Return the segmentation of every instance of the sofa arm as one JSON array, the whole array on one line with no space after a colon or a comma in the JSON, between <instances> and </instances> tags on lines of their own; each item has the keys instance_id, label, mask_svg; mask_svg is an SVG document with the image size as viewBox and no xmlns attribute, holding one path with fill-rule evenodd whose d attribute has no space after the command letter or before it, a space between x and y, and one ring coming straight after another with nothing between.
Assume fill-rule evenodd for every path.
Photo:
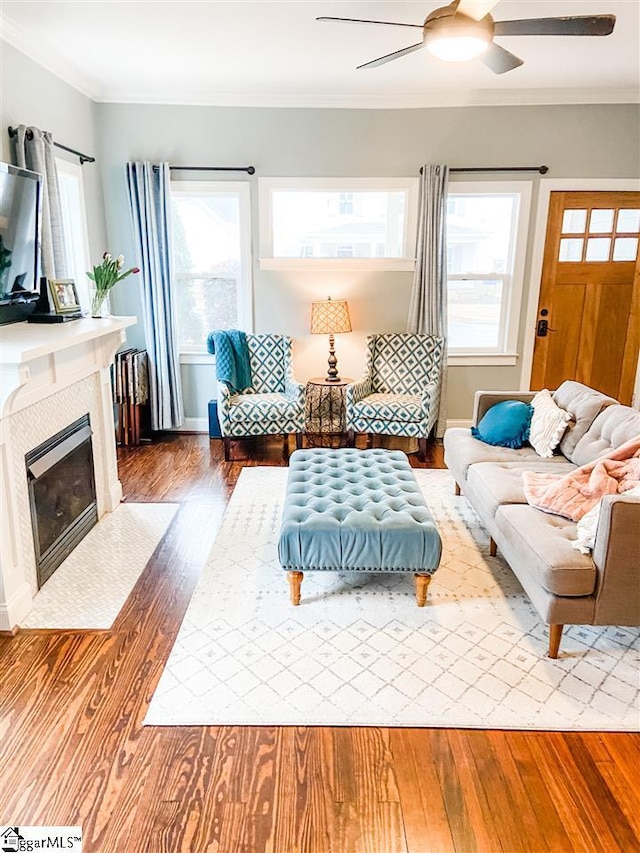
<instances>
[{"instance_id":1,"label":"sofa arm","mask_svg":"<svg viewBox=\"0 0 640 853\"><path fill-rule=\"evenodd\" d=\"M285 396L289 399L298 403L304 410L305 390L305 385L294 380L285 380Z\"/></svg>"},{"instance_id":2,"label":"sofa arm","mask_svg":"<svg viewBox=\"0 0 640 853\"><path fill-rule=\"evenodd\" d=\"M593 554L597 572L595 615L594 624L640 626L640 498L622 494L605 496L602 501Z\"/></svg>"},{"instance_id":3,"label":"sofa arm","mask_svg":"<svg viewBox=\"0 0 640 853\"><path fill-rule=\"evenodd\" d=\"M474 400L473 425L477 426L487 410L497 403L507 400L515 400L530 403L537 392L533 391L486 391L480 390L475 392Z\"/></svg>"},{"instance_id":4,"label":"sofa arm","mask_svg":"<svg viewBox=\"0 0 640 853\"><path fill-rule=\"evenodd\" d=\"M217 388L218 412L218 416L222 435L226 436L230 434L230 421L229 414L231 393L225 382L218 381Z\"/></svg>"},{"instance_id":5,"label":"sofa arm","mask_svg":"<svg viewBox=\"0 0 640 853\"><path fill-rule=\"evenodd\" d=\"M367 396L372 393L372 384L370 376L365 376L361 381L347 385L345 398L347 411L348 412L350 407L359 402Z\"/></svg>"}]
</instances>

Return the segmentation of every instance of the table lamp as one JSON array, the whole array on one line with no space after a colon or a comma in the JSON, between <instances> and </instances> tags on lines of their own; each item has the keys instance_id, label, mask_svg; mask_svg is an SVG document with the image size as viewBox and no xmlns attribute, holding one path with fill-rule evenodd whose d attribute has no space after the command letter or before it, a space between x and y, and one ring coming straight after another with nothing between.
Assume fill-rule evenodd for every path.
<instances>
[{"instance_id":1,"label":"table lamp","mask_svg":"<svg viewBox=\"0 0 640 853\"><path fill-rule=\"evenodd\" d=\"M329 348L328 369L326 382L336 382L340 381L337 369L337 361L334 348L334 335L352 331L348 307L346 300L333 300L329 297L327 301L313 301L311 312L311 334L329 334Z\"/></svg>"}]
</instances>

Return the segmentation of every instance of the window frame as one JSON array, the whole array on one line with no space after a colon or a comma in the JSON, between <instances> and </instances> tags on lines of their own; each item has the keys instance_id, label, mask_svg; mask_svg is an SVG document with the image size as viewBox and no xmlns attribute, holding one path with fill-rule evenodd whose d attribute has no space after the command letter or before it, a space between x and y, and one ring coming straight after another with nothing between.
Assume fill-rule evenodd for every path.
<instances>
[{"instance_id":1,"label":"window frame","mask_svg":"<svg viewBox=\"0 0 640 853\"><path fill-rule=\"evenodd\" d=\"M261 270L343 270L348 269L378 271L414 271L415 261L419 184L419 179L415 177L381 178L326 177L306 178L287 178L267 177L258 179L259 197L260 247L259 266ZM273 193L284 190L299 191L331 191L344 194L367 191L393 191L406 193L405 204L405 226L403 238L403 256L395 258L372 257L368 258L350 257L314 258L310 257L282 258L274 256L273 235Z\"/></svg>"},{"instance_id":2,"label":"window frame","mask_svg":"<svg viewBox=\"0 0 640 853\"><path fill-rule=\"evenodd\" d=\"M490 196L517 195L517 209L514 213L514 223L512 227L512 243L510 247L509 269L502 274L487 270L481 273L447 275L447 288L449 280L481 278L502 279L504 293L501 308L501 347L488 347L448 348L448 365L516 365L518 360L517 350L523 293L533 186L533 181L450 181L447 194L448 198L464 195Z\"/></svg>"},{"instance_id":3,"label":"window frame","mask_svg":"<svg viewBox=\"0 0 640 853\"><path fill-rule=\"evenodd\" d=\"M59 157L55 157L56 170L59 175L63 174L72 177L77 183L79 206L78 214L80 222L81 234L67 234L66 229L69 224L64 217L64 205L62 212L63 235L66 255L71 244L76 250L71 257L66 257L69 277L74 280L82 310L88 312L90 305L90 287L87 272L92 270L91 256L89 244L87 214L84 187L84 175L82 165ZM82 266L83 270L82 276L77 277ZM83 257L79 258L78 249Z\"/></svg>"},{"instance_id":4,"label":"window frame","mask_svg":"<svg viewBox=\"0 0 640 853\"><path fill-rule=\"evenodd\" d=\"M247 332L253 332L253 286L252 263L251 194L251 182L245 181L205 180L201 181L171 179L171 196L196 197L225 194L239 196L239 217L241 274L238 283L238 327ZM204 343L200 346L182 345L178 339L180 363L198 364L202 363L211 364L213 358L207 351ZM203 271L189 274L177 273L174 268L172 272L175 297L179 298L179 280L207 277L210 273Z\"/></svg>"}]
</instances>

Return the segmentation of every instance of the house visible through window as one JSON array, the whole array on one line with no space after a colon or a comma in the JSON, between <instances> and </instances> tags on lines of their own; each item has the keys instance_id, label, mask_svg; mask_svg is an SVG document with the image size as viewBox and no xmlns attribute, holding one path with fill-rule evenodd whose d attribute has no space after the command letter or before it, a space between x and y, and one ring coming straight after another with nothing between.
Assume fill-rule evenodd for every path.
<instances>
[{"instance_id":1,"label":"house visible through window","mask_svg":"<svg viewBox=\"0 0 640 853\"><path fill-rule=\"evenodd\" d=\"M418 179L342 179L330 178L286 179L268 178L260 180L261 228L261 267L266 268L302 267L307 269L333 262L382 269L413 269L414 260L415 222Z\"/></svg>"},{"instance_id":2,"label":"house visible through window","mask_svg":"<svg viewBox=\"0 0 640 853\"><path fill-rule=\"evenodd\" d=\"M251 330L250 245L250 203L249 184L242 182L177 182L172 182L174 271L180 353L205 353L207 335L213 330L236 328Z\"/></svg>"},{"instance_id":3,"label":"house visible through window","mask_svg":"<svg viewBox=\"0 0 640 853\"><path fill-rule=\"evenodd\" d=\"M463 185L457 183L450 185L447 203L448 351L453 354L515 354L516 349L531 188L528 182L489 184L483 182Z\"/></svg>"}]
</instances>

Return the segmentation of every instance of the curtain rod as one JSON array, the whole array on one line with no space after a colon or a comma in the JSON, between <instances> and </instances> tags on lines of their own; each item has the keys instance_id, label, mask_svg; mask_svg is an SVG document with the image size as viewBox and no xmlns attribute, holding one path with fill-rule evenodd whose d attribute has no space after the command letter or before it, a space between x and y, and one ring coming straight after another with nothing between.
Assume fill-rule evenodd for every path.
<instances>
[{"instance_id":1,"label":"curtain rod","mask_svg":"<svg viewBox=\"0 0 640 853\"><path fill-rule=\"evenodd\" d=\"M543 175L549 171L549 167L545 165L540 165L542 166L520 167L453 167L448 170L452 173L504 172L537 172ZM420 174L423 174L423 166L420 169Z\"/></svg>"},{"instance_id":2,"label":"curtain rod","mask_svg":"<svg viewBox=\"0 0 640 853\"><path fill-rule=\"evenodd\" d=\"M240 171L245 172L252 176L255 172L255 167L251 166L233 167L203 166L178 166L170 165L169 170L188 171ZM154 166L154 170L157 170L157 166Z\"/></svg>"},{"instance_id":3,"label":"curtain rod","mask_svg":"<svg viewBox=\"0 0 640 853\"><path fill-rule=\"evenodd\" d=\"M62 144L54 141L53 145L78 157L82 166L86 162L95 162L95 157L90 156ZM17 130L10 126L8 128L8 134L10 138L14 138L18 132ZM26 135L29 140L33 140L33 131L29 128L26 133Z\"/></svg>"}]
</instances>

